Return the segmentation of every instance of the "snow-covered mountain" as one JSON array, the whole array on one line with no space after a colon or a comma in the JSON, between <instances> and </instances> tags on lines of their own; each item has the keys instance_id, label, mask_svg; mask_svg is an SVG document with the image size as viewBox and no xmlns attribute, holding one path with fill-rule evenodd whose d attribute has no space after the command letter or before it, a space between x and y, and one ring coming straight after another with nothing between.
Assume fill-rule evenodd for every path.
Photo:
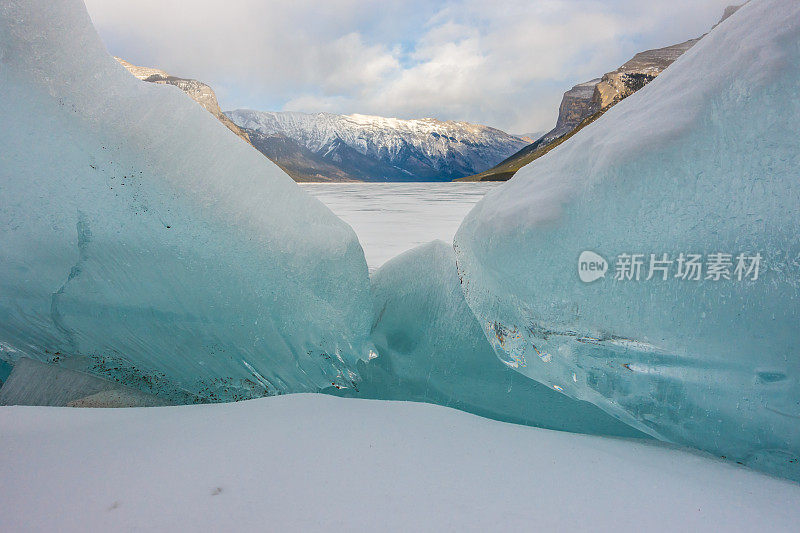
<instances>
[{"instance_id":1,"label":"snow-covered mountain","mask_svg":"<svg viewBox=\"0 0 800 533\"><path fill-rule=\"evenodd\" d=\"M327 165L332 165L341 171L337 180L347 179L369 181L447 181L486 170L529 144L527 140L490 127L464 122L438 120L431 118L408 120L356 114L342 115L328 113L270 112L239 109L225 114L247 132L256 147L284 168L297 180L321 179L319 175L329 173L310 170L295 169L292 161L281 160L287 141L297 143L297 149L293 152L309 151ZM274 147L278 143L284 148L281 152ZM303 161L306 167L310 160L307 156Z\"/></svg>"}]
</instances>

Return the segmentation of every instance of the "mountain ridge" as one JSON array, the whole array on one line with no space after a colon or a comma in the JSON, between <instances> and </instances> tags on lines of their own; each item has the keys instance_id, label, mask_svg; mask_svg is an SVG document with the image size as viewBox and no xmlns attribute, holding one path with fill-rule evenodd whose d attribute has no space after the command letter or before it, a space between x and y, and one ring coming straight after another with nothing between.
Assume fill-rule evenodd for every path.
<instances>
[{"instance_id":1,"label":"mountain ridge","mask_svg":"<svg viewBox=\"0 0 800 533\"><path fill-rule=\"evenodd\" d=\"M456 181L505 181L511 178L519 169L545 154L600 117L606 111L622 100L645 86L707 34L703 34L699 37L668 46L638 52L628 61L616 69L606 73L601 77L577 84L564 93L560 106L556 126L534 142L487 170L473 175L457 179ZM738 10L742 5L733 5L726 7L721 18L712 28L713 29Z\"/></svg>"},{"instance_id":2,"label":"mountain ridge","mask_svg":"<svg viewBox=\"0 0 800 533\"><path fill-rule=\"evenodd\" d=\"M460 121L442 121L434 118L402 119L359 114L343 115L327 113L277 112L241 109L226 112L226 116L252 137L260 139L255 146L269 156L277 151L270 145L275 142L287 143L286 138L293 140L299 146L322 158L326 164L335 166L350 179L358 181L447 181L473 173L477 169L485 169L513 154L528 143L525 139L488 126ZM308 176L297 171L288 173L298 181L312 181Z\"/></svg>"}]
</instances>

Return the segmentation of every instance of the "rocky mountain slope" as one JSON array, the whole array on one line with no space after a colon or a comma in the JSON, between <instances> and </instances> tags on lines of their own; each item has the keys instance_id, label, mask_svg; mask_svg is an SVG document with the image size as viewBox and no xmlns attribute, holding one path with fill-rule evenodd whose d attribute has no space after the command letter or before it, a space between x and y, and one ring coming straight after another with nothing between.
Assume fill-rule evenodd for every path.
<instances>
[{"instance_id":1,"label":"rocky mountain slope","mask_svg":"<svg viewBox=\"0 0 800 533\"><path fill-rule=\"evenodd\" d=\"M212 88L206 84L197 80L173 76L162 70L156 68L136 66L118 57L114 58L136 77L141 80L153 83L174 85L179 88L216 117L227 127L246 142L250 142L249 137L226 116L220 108L215 94Z\"/></svg>"},{"instance_id":2,"label":"rocky mountain slope","mask_svg":"<svg viewBox=\"0 0 800 533\"><path fill-rule=\"evenodd\" d=\"M237 110L226 113L231 120L248 134L257 148L283 168L297 181L325 181L447 181L479 172L501 161L528 144L526 140L494 128L465 122L441 121L430 118L410 120L363 115L339 115L327 113L272 112Z\"/></svg>"},{"instance_id":3,"label":"rocky mountain slope","mask_svg":"<svg viewBox=\"0 0 800 533\"><path fill-rule=\"evenodd\" d=\"M253 130L248 130L247 134L253 146L298 182L349 182L357 181L345 171L332 162L327 161L323 156L313 152L295 140L281 133L272 133L266 134Z\"/></svg>"},{"instance_id":4,"label":"rocky mountain slope","mask_svg":"<svg viewBox=\"0 0 800 533\"><path fill-rule=\"evenodd\" d=\"M601 79L600 77L586 82L577 84L564 94L560 105L557 123L554 129L539 137L555 138L559 137L567 133L573 129L586 117L597 111L593 97L597 86ZM540 138L536 138L534 142Z\"/></svg>"},{"instance_id":5,"label":"rocky mountain slope","mask_svg":"<svg viewBox=\"0 0 800 533\"><path fill-rule=\"evenodd\" d=\"M596 85L592 97L593 110L598 110L618 102L641 88L653 79L685 52L698 42L700 38L696 38L672 46L644 51L637 54L630 60L614 71L605 74Z\"/></svg>"},{"instance_id":6,"label":"rocky mountain slope","mask_svg":"<svg viewBox=\"0 0 800 533\"><path fill-rule=\"evenodd\" d=\"M556 126L536 141L486 171L460 179L464 181L504 181L509 179L523 166L545 154L601 116L606 110L645 86L702 38L703 36L677 44L637 53L633 58L615 70L607 73L601 77L574 86L563 95ZM733 14L741 6L727 6L721 19L714 27Z\"/></svg>"}]
</instances>

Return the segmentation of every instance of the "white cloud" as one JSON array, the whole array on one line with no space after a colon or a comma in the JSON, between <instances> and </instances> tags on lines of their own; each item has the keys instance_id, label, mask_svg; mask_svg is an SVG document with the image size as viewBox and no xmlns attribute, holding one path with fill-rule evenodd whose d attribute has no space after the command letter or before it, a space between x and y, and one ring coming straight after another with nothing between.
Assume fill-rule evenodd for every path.
<instances>
[{"instance_id":1,"label":"white cloud","mask_svg":"<svg viewBox=\"0 0 800 533\"><path fill-rule=\"evenodd\" d=\"M432 116L485 123L511 131L529 131L549 128L553 124L561 94L570 86L613 69L641 49L671 44L704 33L716 20L729 0L596 1L592 0L507 0L501 3L475 0L382 2L354 0L313 1L201 0L87 0L87 7L111 52L140 64L160 67L174 74L198 78L214 86L224 107L280 108L309 111L356 112L407 117Z\"/></svg>"}]
</instances>

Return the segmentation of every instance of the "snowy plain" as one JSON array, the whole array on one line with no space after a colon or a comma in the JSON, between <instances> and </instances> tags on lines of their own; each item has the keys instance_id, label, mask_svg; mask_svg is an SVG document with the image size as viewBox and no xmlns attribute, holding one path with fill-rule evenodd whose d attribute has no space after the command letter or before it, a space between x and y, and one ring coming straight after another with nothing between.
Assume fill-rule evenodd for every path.
<instances>
[{"instance_id":1,"label":"snowy plain","mask_svg":"<svg viewBox=\"0 0 800 533\"><path fill-rule=\"evenodd\" d=\"M0 531L313 531L318 530L373 531L795 531L800 520L800 486L710 457L662 444L572 434L503 423L438 406L418 403L344 399L314 394L296 394L236 403L157 408L95 409L8 407L0 409L0 474L5 495L0 500Z\"/></svg>"},{"instance_id":2,"label":"snowy plain","mask_svg":"<svg viewBox=\"0 0 800 533\"><path fill-rule=\"evenodd\" d=\"M438 239L451 243L461 222L470 210L486 193L500 185L499 183L470 183L447 182L443 183L300 183L302 188L320 200L354 229L362 246L371 273L390 259L414 247Z\"/></svg>"}]
</instances>

